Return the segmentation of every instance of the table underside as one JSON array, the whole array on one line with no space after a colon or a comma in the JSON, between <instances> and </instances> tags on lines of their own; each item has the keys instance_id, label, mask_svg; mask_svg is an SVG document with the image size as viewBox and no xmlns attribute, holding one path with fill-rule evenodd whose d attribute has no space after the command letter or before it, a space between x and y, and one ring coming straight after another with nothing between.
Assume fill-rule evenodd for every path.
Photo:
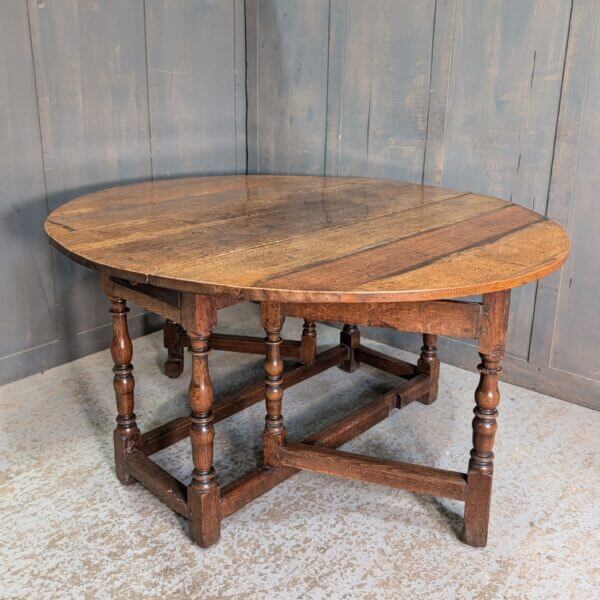
<instances>
[{"instance_id":1,"label":"table underside","mask_svg":"<svg viewBox=\"0 0 600 600\"><path fill-rule=\"evenodd\" d=\"M481 302L438 301L366 304L326 303L261 303L261 320L267 333L267 339L211 333L218 309L242 301L237 298L210 298L104 276L104 289L113 303L114 333L115 388L119 413L115 435L116 472L123 483L141 483L176 512L189 519L192 539L203 547L218 541L221 520L303 469L466 502L463 539L472 546L486 545L493 469L492 452L499 396L497 381L504 344L508 310L509 292L486 294ZM401 409L416 400L428 405L436 399L439 371L435 342L438 334L479 340L481 382L476 392L473 446L468 472L464 473L344 452L336 449L387 417L393 409ZM126 300L166 317L165 345L169 351L165 374L176 378L182 371L185 347L191 347L193 365L190 392L191 416L183 416L142 435L135 424L130 341L126 329ZM336 365L351 373L363 363L399 377L398 385L336 422L298 442L286 441L281 410L283 391ZM267 397L267 421L264 437L264 463L233 482L219 489L212 468L213 425ZM265 355L266 382L250 383L213 401L207 359L210 348ZM411 364L361 345L358 324L424 333L424 344L418 364ZM150 459L151 455L191 435L195 468L191 484L186 486ZM345 323L339 344L317 354L314 321L337 321ZM281 340L279 333L285 316L304 318L305 326L301 341ZM282 357L294 359L298 362L284 369Z\"/></svg>"}]
</instances>

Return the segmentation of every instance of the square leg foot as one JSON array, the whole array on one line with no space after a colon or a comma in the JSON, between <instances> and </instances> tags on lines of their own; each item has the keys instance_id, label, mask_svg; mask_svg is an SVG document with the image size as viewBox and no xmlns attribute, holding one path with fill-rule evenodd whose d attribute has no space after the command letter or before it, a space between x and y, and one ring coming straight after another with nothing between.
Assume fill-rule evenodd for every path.
<instances>
[{"instance_id":1,"label":"square leg foot","mask_svg":"<svg viewBox=\"0 0 600 600\"><path fill-rule=\"evenodd\" d=\"M463 541L467 544L474 547L485 547L487 543L491 498L493 474L484 472L470 471L467 476L467 491L465 503L463 531L462 536Z\"/></svg>"},{"instance_id":2,"label":"square leg foot","mask_svg":"<svg viewBox=\"0 0 600 600\"><path fill-rule=\"evenodd\" d=\"M116 475L121 484L126 485L133 485L137 480L130 474L128 472L125 465L125 456L128 451L135 447L139 447L141 439L139 433L131 437L124 436L118 429L115 429L113 433Z\"/></svg>"},{"instance_id":3,"label":"square leg foot","mask_svg":"<svg viewBox=\"0 0 600 600\"><path fill-rule=\"evenodd\" d=\"M206 548L216 543L220 537L220 516L219 512L220 498L220 492L219 488L215 486L208 491L199 491L191 486L188 489L188 502L189 518L190 536L193 542L199 546Z\"/></svg>"}]
</instances>

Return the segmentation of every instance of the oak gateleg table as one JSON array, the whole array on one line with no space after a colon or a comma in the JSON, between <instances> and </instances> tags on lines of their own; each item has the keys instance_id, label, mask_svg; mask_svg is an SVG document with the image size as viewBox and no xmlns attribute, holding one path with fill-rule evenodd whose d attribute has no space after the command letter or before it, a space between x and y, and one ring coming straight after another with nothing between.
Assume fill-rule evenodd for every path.
<instances>
[{"instance_id":1,"label":"oak gateleg table","mask_svg":"<svg viewBox=\"0 0 600 600\"><path fill-rule=\"evenodd\" d=\"M73 260L101 272L113 319L114 386L118 413L114 439L117 478L125 485L139 481L180 515L189 518L191 539L202 547L218 541L221 520L302 469L465 501L463 540L474 547L486 545L493 473L493 451L499 395L498 380L505 346L510 289L543 277L561 266L567 256L570 242L561 227L535 212L500 199L408 183L374 179L260 175L208 177L152 181L95 192L66 203L49 215L45 227L53 244ZM412 401L428 404L436 400L440 365L436 350L437 335L476 339L481 359L473 422L473 445L466 473L342 452L337 448ZM177 376L181 371L184 345L191 348L192 371L189 393L191 413L143 435L136 425L131 341L127 329L127 300L168 319L165 341L169 351L167 374ZM398 386L302 441L287 440L282 408L283 390L336 365L352 373L362 362L399 377ZM253 404L266 398L266 422L263 437L263 464L227 486L219 487L213 465L214 423ZM223 350L265 353L265 386L250 385L215 402L207 363L211 342ZM361 345L359 324L422 333L424 343L415 366ZM219 308L246 300L258 302L266 339L212 334ZM153 462L150 455L190 435L194 468L188 487ZM315 324L318 320L344 323L339 345L316 354ZM285 316L304 318L302 341L283 341L280 332ZM283 356L295 357L299 362L284 370ZM480 302L456 300L482 294Z\"/></svg>"}]
</instances>

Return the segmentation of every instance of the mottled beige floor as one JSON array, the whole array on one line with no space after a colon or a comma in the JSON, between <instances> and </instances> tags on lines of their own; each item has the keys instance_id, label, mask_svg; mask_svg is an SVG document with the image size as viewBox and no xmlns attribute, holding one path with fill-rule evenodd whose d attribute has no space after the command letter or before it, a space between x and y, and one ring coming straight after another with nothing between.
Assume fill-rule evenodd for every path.
<instances>
[{"instance_id":1,"label":"mottled beige floor","mask_svg":"<svg viewBox=\"0 0 600 600\"><path fill-rule=\"evenodd\" d=\"M599 446L600 413L503 384L489 548L476 550L462 544L457 537L461 524L462 504L308 473L301 473L223 522L221 543L205 551L189 543L184 522L139 485L121 487L113 473L111 434L114 415L109 353L102 352L0 388L0 499L2 515L0 593L1 598L273 598L396 598L597 598L599 587ZM346 446L349 450L454 469L465 469L470 443L470 422L475 375L446 365L442 371L440 398L433 406L410 405ZM390 378L364 366L352 376L334 369L285 393L284 404L290 439L312 430L389 384ZM186 412L186 377L171 382L157 370L164 355L158 334L134 341L138 418L144 429ZM264 408L258 405L216 426L216 468L223 483L255 464ZM217 391L233 387L251 377L260 377L260 359L215 352L210 361ZM187 440L157 455L161 464L186 481L191 467ZM334 329L318 326L322 342L336 340ZM297 323L288 326L295 335Z\"/></svg>"}]
</instances>

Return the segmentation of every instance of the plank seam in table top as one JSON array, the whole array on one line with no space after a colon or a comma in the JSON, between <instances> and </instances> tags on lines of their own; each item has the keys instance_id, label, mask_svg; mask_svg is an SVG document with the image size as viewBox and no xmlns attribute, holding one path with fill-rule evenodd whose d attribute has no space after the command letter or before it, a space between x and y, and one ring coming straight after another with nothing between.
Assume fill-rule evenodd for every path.
<instances>
[{"instance_id":1,"label":"plank seam in table top","mask_svg":"<svg viewBox=\"0 0 600 600\"><path fill-rule=\"evenodd\" d=\"M470 192L466 192L442 198L414 206L407 207L399 210L392 210L368 217L356 219L343 224L305 231L300 233L263 242L210 255L211 260L219 257L231 255L237 253L242 253L251 250L301 238L311 233L318 232L329 232L339 229L347 228L353 225L387 217L388 216L419 209L436 204L459 198L476 195ZM107 224L100 225L84 229L75 229L67 225L55 221L49 217L46 221L54 225L63 228L72 233L85 232L92 232L108 226ZM267 208L256 211L253 215L272 213L272 209ZM176 229L170 230L171 233L183 231L188 228L191 230L194 226L189 225L178 230ZM79 256L91 262L99 262L88 258L80 253ZM68 252L75 254L75 252L57 243ZM216 225L220 221L214 221L210 224ZM404 239L400 237L395 240ZM161 237L158 233L156 237ZM244 218L248 216L244 214Z\"/></svg>"}]
</instances>

